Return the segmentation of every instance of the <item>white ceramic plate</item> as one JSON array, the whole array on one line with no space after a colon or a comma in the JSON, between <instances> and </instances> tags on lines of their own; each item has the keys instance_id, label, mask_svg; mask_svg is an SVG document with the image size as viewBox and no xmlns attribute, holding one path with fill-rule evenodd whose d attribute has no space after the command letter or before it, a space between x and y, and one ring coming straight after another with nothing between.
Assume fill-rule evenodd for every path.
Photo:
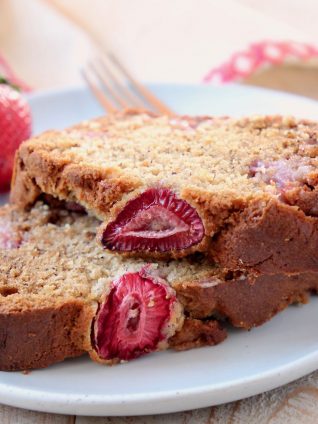
<instances>
[{"instance_id":1,"label":"white ceramic plate","mask_svg":"<svg viewBox=\"0 0 318 424\"><path fill-rule=\"evenodd\" d=\"M0 402L20 407L49 412L85 415L134 415L164 413L201 407L232 401L268 390L296 379L318 368L318 298L313 298L309 305L298 307L291 307L263 326L250 332L231 330L228 339L218 346L177 353L171 351L150 355L120 366L104 367L96 364L84 357L32 372L26 375L20 372L10 373L0 372ZM196 86L157 85L150 87L177 111L183 113L202 113L228 115L241 115L255 113L282 113L314 118L318 118L318 103L304 98L258 89L234 86L219 88ZM85 89L71 89L66 91L52 92L30 96L36 133L49 128L59 128L101 114L101 110Z\"/></svg>"}]
</instances>

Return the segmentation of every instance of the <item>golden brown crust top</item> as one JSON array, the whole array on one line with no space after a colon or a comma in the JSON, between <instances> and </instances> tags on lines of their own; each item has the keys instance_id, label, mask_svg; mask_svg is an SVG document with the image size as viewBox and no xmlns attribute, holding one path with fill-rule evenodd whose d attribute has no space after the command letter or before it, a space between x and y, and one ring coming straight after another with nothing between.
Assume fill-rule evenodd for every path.
<instances>
[{"instance_id":1,"label":"golden brown crust top","mask_svg":"<svg viewBox=\"0 0 318 424\"><path fill-rule=\"evenodd\" d=\"M59 197L74 197L101 216L107 214L109 207L124 194L138 188L159 185L172 187L181 197L200 195L208 200L214 197L243 201L251 197L277 195L274 185L260 176L270 167L269 173L284 167L284 163L275 165L277 161L288 159L295 156L303 161L302 174L295 177L304 178L310 175L312 179L317 175L316 171L318 148L317 136L318 128L317 123L288 117L270 116L235 119L200 117L195 118L181 117L151 116L147 113L139 114L128 113L88 121L64 131L50 131L26 142L21 146L18 157L27 173L42 190ZM81 193L76 193L75 185L82 180L95 180L94 190L97 194L104 190L99 185L107 185L109 198L107 208L103 209L90 201ZM51 184L44 179L48 177L52 179Z\"/></svg>"},{"instance_id":2,"label":"golden brown crust top","mask_svg":"<svg viewBox=\"0 0 318 424\"><path fill-rule=\"evenodd\" d=\"M200 242L186 249L178 249L165 252L136 251L132 249L131 255L156 259L167 259L183 257L197 251L209 253L225 249L221 242L224 231L235 225L246 210L248 215L257 214L271 202L287 204L286 219L301 211L303 218L297 221L299 228L308 216L318 217L317 199L318 127L316 122L295 119L290 117L264 116L238 119L201 117L176 117L156 116L146 113L128 112L85 122L63 131L50 131L24 143L17 154L15 171L12 188L12 202L23 208L33 204L42 192L63 199L78 202L91 213L107 223L113 220L128 202L150 187L168 187L180 198L196 209L203 223L205 234ZM224 261L218 252L216 257L224 267L249 268L254 259L240 263L241 256L239 251L235 258L230 257ZM270 272L290 271L306 271L300 261L299 269L288 262L283 268L283 260L269 268ZM217 237L217 250L210 244ZM295 254L302 250L301 243L296 247ZM272 227L274 237L277 229ZM318 266L310 269L317 271Z\"/></svg>"}]
</instances>

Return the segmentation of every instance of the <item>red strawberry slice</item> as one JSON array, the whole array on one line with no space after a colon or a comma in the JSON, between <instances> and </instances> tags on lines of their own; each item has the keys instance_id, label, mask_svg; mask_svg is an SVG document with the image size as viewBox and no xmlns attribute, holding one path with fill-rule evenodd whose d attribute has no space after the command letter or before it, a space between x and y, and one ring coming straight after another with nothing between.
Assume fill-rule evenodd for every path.
<instances>
[{"instance_id":1,"label":"red strawberry slice","mask_svg":"<svg viewBox=\"0 0 318 424\"><path fill-rule=\"evenodd\" d=\"M142 271L138 273L128 273L113 282L110 292L105 301L101 306L94 324L93 333L94 346L101 359L108 360L129 360L150 352L157 350L159 343L168 336L164 334L171 317L176 298L173 290L163 282L157 281Z\"/></svg>"},{"instance_id":2,"label":"red strawberry slice","mask_svg":"<svg viewBox=\"0 0 318 424\"><path fill-rule=\"evenodd\" d=\"M179 250L187 248L200 242L204 236L204 227L201 219L196 211L190 204L183 200L178 198L170 189L162 188L158 189L152 188L144 192L136 198L129 201L118 215L115 220L108 224L102 234L101 241L105 248L118 251L131 251L135 250L140 251L144 250L164 252L172 250Z\"/></svg>"}]
</instances>

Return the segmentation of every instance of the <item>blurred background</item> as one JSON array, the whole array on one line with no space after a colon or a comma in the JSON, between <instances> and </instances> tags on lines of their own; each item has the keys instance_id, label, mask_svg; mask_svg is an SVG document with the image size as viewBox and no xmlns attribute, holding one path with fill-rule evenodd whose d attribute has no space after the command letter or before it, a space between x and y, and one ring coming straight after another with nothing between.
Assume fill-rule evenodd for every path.
<instances>
[{"instance_id":1,"label":"blurred background","mask_svg":"<svg viewBox=\"0 0 318 424\"><path fill-rule=\"evenodd\" d=\"M75 85L81 82L79 69L93 53L96 44L113 50L139 80L151 82L166 82L223 84L236 81L286 90L318 98L318 0L135 0L0 0L0 73L5 73L20 79L28 89L45 89Z\"/></svg>"}]
</instances>

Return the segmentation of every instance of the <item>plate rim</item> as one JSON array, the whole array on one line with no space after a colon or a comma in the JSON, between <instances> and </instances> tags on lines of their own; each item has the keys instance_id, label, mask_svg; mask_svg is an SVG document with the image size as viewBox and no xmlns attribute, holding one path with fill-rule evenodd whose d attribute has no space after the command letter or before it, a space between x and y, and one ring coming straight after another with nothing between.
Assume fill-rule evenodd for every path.
<instances>
[{"instance_id":1,"label":"plate rim","mask_svg":"<svg viewBox=\"0 0 318 424\"><path fill-rule=\"evenodd\" d=\"M237 83L228 83L225 85L215 85L204 83L177 83L169 82L165 83L155 82L146 82L145 85L150 88L159 89L162 87L176 87L179 89L205 89L213 91L226 91L235 90L244 91L252 93L262 92L277 96L281 95L297 100L304 101L313 105L318 105L318 100L294 93L252 85L244 85ZM89 92L89 88L84 84L77 84L61 87L41 89L35 92L28 92L24 93L25 97L31 101L43 98L49 96L61 95L66 93L69 94L81 91Z\"/></svg>"},{"instance_id":2,"label":"plate rim","mask_svg":"<svg viewBox=\"0 0 318 424\"><path fill-rule=\"evenodd\" d=\"M1 402L11 406L30 409L35 411L70 415L97 416L124 416L164 414L191 410L235 401L262 393L289 383L316 370L318 366L318 350L285 365L252 376L243 380L241 379L232 380L230 387L222 383L215 386L207 385L192 389L186 389L158 392L156 394L144 393L129 395L87 395L83 396L70 394L65 401L65 394L54 394L46 392L44 397L41 390L29 390L25 388L12 388L0 383L0 390ZM237 389L244 387L244 396L237 395ZM218 398L217 402L209 403L211 394ZM261 379L263 384L261 388L255 388ZM147 402L156 401L151 407L147 407ZM166 408L166 403L174 399L173 403ZM183 406L186 401L186 408Z\"/></svg>"}]
</instances>

